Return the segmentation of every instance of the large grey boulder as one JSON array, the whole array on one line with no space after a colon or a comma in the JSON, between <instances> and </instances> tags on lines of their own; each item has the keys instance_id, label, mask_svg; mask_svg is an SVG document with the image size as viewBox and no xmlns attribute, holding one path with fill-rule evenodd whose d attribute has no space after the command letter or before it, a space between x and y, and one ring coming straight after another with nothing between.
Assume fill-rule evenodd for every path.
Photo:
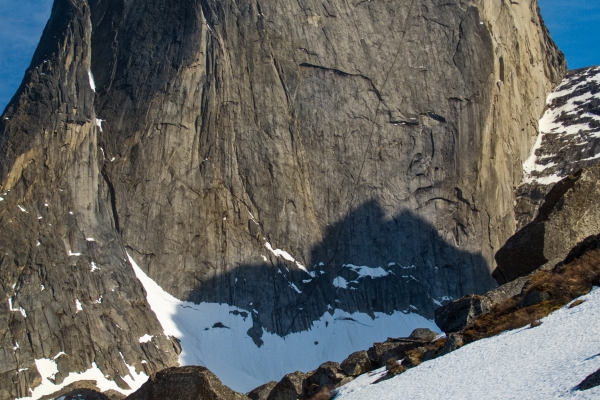
<instances>
[{"instance_id":1,"label":"large grey boulder","mask_svg":"<svg viewBox=\"0 0 600 400\"><path fill-rule=\"evenodd\" d=\"M135 392L127 397L126 400L171 400L175 399L180 400L246 400L249 398L241 394L235 392L224 385L221 382L211 371L204 367L194 366L189 366L185 367L179 367L169 368L159 372L154 375Z\"/></svg>"},{"instance_id":2,"label":"large grey boulder","mask_svg":"<svg viewBox=\"0 0 600 400\"><path fill-rule=\"evenodd\" d=\"M271 381L254 389L245 395L252 400L266 400L271 392L278 382L274 381Z\"/></svg>"},{"instance_id":3,"label":"large grey boulder","mask_svg":"<svg viewBox=\"0 0 600 400\"><path fill-rule=\"evenodd\" d=\"M526 275L541 267L552 267L566 258L573 248L590 236L600 234L600 207L598 203L600 196L600 165L580 170L557 183L548 194L539 210L538 216L530 223L509 239L496 255L498 266L492 275L500 284L505 283Z\"/></svg>"}]
</instances>

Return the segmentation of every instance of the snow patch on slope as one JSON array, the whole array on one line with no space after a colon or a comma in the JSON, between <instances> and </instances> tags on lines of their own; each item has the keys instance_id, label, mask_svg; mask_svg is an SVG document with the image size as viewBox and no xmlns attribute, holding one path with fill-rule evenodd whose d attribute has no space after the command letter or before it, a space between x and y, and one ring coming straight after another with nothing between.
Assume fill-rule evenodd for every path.
<instances>
[{"instance_id":1,"label":"snow patch on slope","mask_svg":"<svg viewBox=\"0 0 600 400\"><path fill-rule=\"evenodd\" d=\"M600 290L596 290L581 298L587 301L571 310L566 306L542 320L543 324L533 329L523 328L506 332L500 335L472 343L445 356L424 363L393 378L371 386L377 375L364 375L339 389L336 400L444 399L448 400L489 399L600 399L600 387L580 392L573 390L583 379L600 368Z\"/></svg>"},{"instance_id":2,"label":"snow patch on slope","mask_svg":"<svg viewBox=\"0 0 600 400\"><path fill-rule=\"evenodd\" d=\"M257 346L246 332L253 327L252 318L248 311L225 304L206 303L196 304L179 300L167 293L141 270L132 258L128 255L137 277L143 285L147 293L147 299L167 335L171 335L180 339L183 350L179 359L181 365L200 365L208 367L226 385L237 391L246 392L271 380L279 380L286 374L297 370L309 372L325 361L341 361L354 351L368 348L376 341L383 341L388 337L408 336L415 328L424 327L439 331L435 323L417 314L397 312L390 315L375 313L375 319L364 313L350 313L337 309L331 309L312 325L311 330L290 334L284 337L264 331L261 339L264 343L261 347Z\"/></svg>"},{"instance_id":3,"label":"snow patch on slope","mask_svg":"<svg viewBox=\"0 0 600 400\"><path fill-rule=\"evenodd\" d=\"M560 155L563 150L570 147L586 153L589 149L585 148L595 139L600 138L600 130L598 124L600 117L591 105L600 100L600 92L594 89L594 85L600 84L600 67L594 67L569 76L546 98L547 109L539 122L539 134L528 159L523 164L524 176L521 184L527 184L536 183L542 185L549 185L557 182L573 171L562 168L552 168L557 166L553 159L566 157ZM570 161L579 163L599 159L600 154L595 154L590 157L581 159L573 153L568 156L574 158ZM559 101L558 105L553 102Z\"/></svg>"},{"instance_id":4,"label":"snow patch on slope","mask_svg":"<svg viewBox=\"0 0 600 400\"><path fill-rule=\"evenodd\" d=\"M129 370L129 375L122 379L133 389L127 390L119 388L115 382L106 378L94 361L91 368L82 373L70 373L61 384L57 385L53 383L54 377L58 371L58 367L55 361L61 354L60 353L52 359L36 359L35 361L38 371L42 377L42 384L31 391L29 397L24 397L16 400L34 400L49 395L58 391L72 383L84 380L91 380L96 381L96 386L103 392L111 389L127 395L132 393L148 380L148 376L142 372L138 374L134 368L125 363Z\"/></svg>"}]
</instances>

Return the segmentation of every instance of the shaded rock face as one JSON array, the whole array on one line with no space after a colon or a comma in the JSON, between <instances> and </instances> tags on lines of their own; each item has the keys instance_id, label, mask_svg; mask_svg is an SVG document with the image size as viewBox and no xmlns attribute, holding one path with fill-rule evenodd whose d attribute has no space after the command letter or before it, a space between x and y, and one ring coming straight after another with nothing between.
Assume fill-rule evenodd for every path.
<instances>
[{"instance_id":1,"label":"shaded rock face","mask_svg":"<svg viewBox=\"0 0 600 400\"><path fill-rule=\"evenodd\" d=\"M509 282L517 278L528 274L540 267L546 265L552 266L564 260L570 253L572 249L589 237L596 235L600 232L600 209L597 203L600 193L600 188L598 184L600 177L600 167L596 166L581 170L565 178L553 187L546 197L546 201L541 205L537 218L509 239L496 255L498 266L492 275L500 283Z\"/></svg>"},{"instance_id":2,"label":"shaded rock face","mask_svg":"<svg viewBox=\"0 0 600 400\"><path fill-rule=\"evenodd\" d=\"M435 322L442 331L448 333L461 331L475 321L478 316L488 311L491 307L492 303L487 297L476 295L469 295L451 302L435 310Z\"/></svg>"},{"instance_id":3,"label":"shaded rock face","mask_svg":"<svg viewBox=\"0 0 600 400\"><path fill-rule=\"evenodd\" d=\"M169 400L173 399L188 400L243 400L249 398L234 391L223 385L217 377L205 367L196 367L188 366L177 368L169 368L159 372L149 380L139 389L134 393L128 396L126 400Z\"/></svg>"},{"instance_id":4,"label":"shaded rock face","mask_svg":"<svg viewBox=\"0 0 600 400\"><path fill-rule=\"evenodd\" d=\"M600 161L600 80L600 67L591 67L568 72L564 79L547 98L547 108L540 122L540 134L529 158L525 164L525 176L517 191L517 204L515 211L519 229L523 227L535 218L545 196L557 181L585 167L597 165Z\"/></svg>"},{"instance_id":5,"label":"shaded rock face","mask_svg":"<svg viewBox=\"0 0 600 400\"><path fill-rule=\"evenodd\" d=\"M256 325L250 333L258 346L263 329L282 335L306 329L331 306L366 313L416 310L431 318L437 301L483 291L495 285L490 276L494 250L515 230L512 189L521 178L521 165L536 137L534 123L543 108L546 91L564 75L565 61L548 36L534 1L518 4L482 1L375 1L352 4L340 1L260 2L252 3L189 1L56 0L49 22L24 81L0 120L0 295L11 308L0 309L0 398L21 397L41 382L33 359L58 357L58 380L96 365L113 380L129 371L125 363L149 374L177 363L176 348L164 335L125 256L126 248L153 280L181 300L224 302L251 311ZM138 343L145 333L154 336L150 343Z\"/></svg>"},{"instance_id":6,"label":"shaded rock face","mask_svg":"<svg viewBox=\"0 0 600 400\"><path fill-rule=\"evenodd\" d=\"M152 373L177 363L177 357L171 344L146 302L143 290L126 259L124 247L114 226L109 191L101 176L102 161L95 122L94 93L90 86L88 74L91 56L90 9L85 2L56 1L45 32L21 87L3 117L0 126L0 166L2 187L0 197L0 296L3 305L0 309L0 399L7 399L28 396L30 388L41 384L34 359L53 359L59 368L54 380L59 385L70 372L83 372L95 365L110 379L117 379L130 373L126 363L140 372ZM146 334L155 336L151 342L141 344L138 339Z\"/></svg>"},{"instance_id":7,"label":"shaded rock face","mask_svg":"<svg viewBox=\"0 0 600 400\"><path fill-rule=\"evenodd\" d=\"M259 345L261 328L283 335L305 329L331 305L350 311L405 311L412 304L430 318L435 304L428 298L457 297L491 288L492 250L513 232L514 223L505 218L512 206L512 189L498 197L498 188L513 187L515 176L496 176L507 169L496 149L487 149L521 137L525 121L513 133L510 119L524 111L494 115L494 96L523 99L536 117L544 104L537 99L564 71L560 55L546 37L535 6L495 9L467 4L441 5L434 1L366 3L354 6L339 2L283 4L269 1L241 6L232 3L178 2L169 5L169 17L164 17L160 1L122 4L123 10L92 1L92 70L97 82L96 111L103 121L99 142L106 154L105 177L114 189L114 210L123 241L150 276L176 297L194 301L219 301L257 312L254 334ZM499 55L499 44L494 41L523 14L538 24L525 32L546 47L537 49L543 63L516 53ZM386 279L357 279L344 265L392 268ZM333 287L332 282L338 276L357 283L347 288ZM266 243L291 255L278 258L266 248ZM296 261L318 276L314 280L297 267ZM503 86L498 87L500 56L503 61ZM531 139L526 137L522 147L528 151ZM397 267L414 267L409 275Z\"/></svg>"}]
</instances>

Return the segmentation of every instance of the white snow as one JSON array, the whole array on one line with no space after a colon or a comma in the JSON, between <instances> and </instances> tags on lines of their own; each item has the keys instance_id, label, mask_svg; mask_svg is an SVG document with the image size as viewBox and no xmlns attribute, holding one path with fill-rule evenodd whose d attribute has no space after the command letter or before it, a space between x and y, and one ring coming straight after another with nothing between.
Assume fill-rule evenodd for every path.
<instances>
[{"instance_id":1,"label":"white snow","mask_svg":"<svg viewBox=\"0 0 600 400\"><path fill-rule=\"evenodd\" d=\"M273 249L273 248L269 242L265 242L265 247L272 253L277 257L281 257L288 261L295 263L298 267L298 268L302 270L308 274L313 277L315 276L315 272L309 272L306 267L299 262L295 260L295 258L285 251L280 249ZM265 260L266 262L266 257L263 256Z\"/></svg>"},{"instance_id":2,"label":"white snow","mask_svg":"<svg viewBox=\"0 0 600 400\"><path fill-rule=\"evenodd\" d=\"M91 88L94 92L96 91L96 87L92 72L88 70L89 84Z\"/></svg>"},{"instance_id":3,"label":"white snow","mask_svg":"<svg viewBox=\"0 0 600 400\"><path fill-rule=\"evenodd\" d=\"M347 289L348 287L348 281L342 277L341 277L337 276L339 277L334 278L333 283L334 286L338 288Z\"/></svg>"},{"instance_id":4,"label":"white snow","mask_svg":"<svg viewBox=\"0 0 600 400\"><path fill-rule=\"evenodd\" d=\"M292 287L297 293L301 294L302 293L294 283L290 282L289 281L290 287Z\"/></svg>"},{"instance_id":5,"label":"white snow","mask_svg":"<svg viewBox=\"0 0 600 400\"><path fill-rule=\"evenodd\" d=\"M89 237L85 239L87 240L85 241L90 242L95 242L95 239L91 237Z\"/></svg>"},{"instance_id":6,"label":"white snow","mask_svg":"<svg viewBox=\"0 0 600 400\"><path fill-rule=\"evenodd\" d=\"M351 264L344 264L343 267L351 269L360 275L356 280L358 280L367 277L376 278L388 276L389 272L380 267L373 268L366 266L358 266Z\"/></svg>"},{"instance_id":7,"label":"white snow","mask_svg":"<svg viewBox=\"0 0 600 400\"><path fill-rule=\"evenodd\" d=\"M583 297L584 303L571 309L566 306L543 319L540 326L509 331L497 336L475 342L445 356L424 363L398 376L374 385L369 384L378 377L364 375L339 389L336 400L444 399L449 400L490 399L600 399L600 387L584 391L572 390L586 377L600 368L600 290L596 290Z\"/></svg>"},{"instance_id":8,"label":"white snow","mask_svg":"<svg viewBox=\"0 0 600 400\"><path fill-rule=\"evenodd\" d=\"M102 123L104 120L96 118L95 121L96 126L98 127L101 132L103 131L102 128Z\"/></svg>"},{"instance_id":9,"label":"white snow","mask_svg":"<svg viewBox=\"0 0 600 400\"><path fill-rule=\"evenodd\" d=\"M75 302L76 308L76 313L80 311L83 311L82 305L80 301L77 298Z\"/></svg>"},{"instance_id":10,"label":"white snow","mask_svg":"<svg viewBox=\"0 0 600 400\"><path fill-rule=\"evenodd\" d=\"M375 319L364 313L350 313L337 309L331 309L314 322L310 330L292 334L282 337L265 331L260 339L265 342L259 348L246 333L253 326L252 318L247 311L225 304L204 303L195 304L178 300L163 290L139 268L133 259L128 256L138 278L146 290L148 302L163 327L165 334L174 336L181 340L183 350L179 358L181 365L206 365L222 382L236 391L246 392L274 379L278 381L286 374L297 370L309 372L325 361L341 361L354 351L370 348L375 341L384 341L388 337L408 336L416 327L424 327L439 331L435 323L417 314L397 312L390 315L375 313ZM219 322L228 328L213 328Z\"/></svg>"},{"instance_id":11,"label":"white snow","mask_svg":"<svg viewBox=\"0 0 600 400\"><path fill-rule=\"evenodd\" d=\"M9 310L13 312L20 312L25 319L27 316L26 312L22 307L16 308L13 307L12 298L9 297L8 300Z\"/></svg>"},{"instance_id":12,"label":"white snow","mask_svg":"<svg viewBox=\"0 0 600 400\"><path fill-rule=\"evenodd\" d=\"M127 395L138 389L141 385L147 381L148 376L142 372L138 374L134 368L125 363L129 370L129 375L122 378L132 389L127 391L119 388L115 382L107 379L94 362L88 370L82 373L70 373L60 385L53 384L54 376L58 371L58 367L54 359L58 358L61 353L52 360L48 359L35 359L36 366L42 378L42 384L31 391L31 396L20 398L16 400L34 400L51 394L77 381L90 380L96 381L97 386L102 392L112 389Z\"/></svg>"},{"instance_id":13,"label":"white snow","mask_svg":"<svg viewBox=\"0 0 600 400\"><path fill-rule=\"evenodd\" d=\"M139 343L147 343L151 341L153 337L152 335L146 334L145 335L139 338Z\"/></svg>"},{"instance_id":14,"label":"white snow","mask_svg":"<svg viewBox=\"0 0 600 400\"><path fill-rule=\"evenodd\" d=\"M558 182L568 174L562 174L556 173L549 176L543 176L542 172L546 169L556 165L552 163L544 164L539 163L539 159L535 153L542 147L544 136L548 134L557 135L564 140L568 137L578 136L581 131L590 131L591 129L587 122L583 122L568 126L564 125L558 118L561 114L570 115L578 109L578 105L595 99L600 99L600 93L594 94L587 92L582 95L575 97L569 99L563 106L552 109L548 108L539 122L539 134L528 158L523 165L524 174L522 184L524 184L536 182L543 185L549 185ZM566 96L592 81L600 82L600 68L596 68L595 74L571 88L560 90L571 82L567 77L547 98L547 105L550 105L554 99L561 97ZM600 121L600 117L588 112L580 114L579 118L587 118ZM600 137L600 132L596 132L589 135L592 137ZM586 161L600 157L599 155L580 161ZM545 154L542 158L548 158L554 155Z\"/></svg>"},{"instance_id":15,"label":"white snow","mask_svg":"<svg viewBox=\"0 0 600 400\"><path fill-rule=\"evenodd\" d=\"M91 262L91 267L90 272L95 272L93 271L99 270L99 269L96 264L95 262Z\"/></svg>"},{"instance_id":16,"label":"white snow","mask_svg":"<svg viewBox=\"0 0 600 400\"><path fill-rule=\"evenodd\" d=\"M23 206L19 205L18 206L18 207L22 212L27 213L27 211Z\"/></svg>"},{"instance_id":17,"label":"white snow","mask_svg":"<svg viewBox=\"0 0 600 400\"><path fill-rule=\"evenodd\" d=\"M81 256L81 253L73 253L70 249L68 252L68 256Z\"/></svg>"}]
</instances>

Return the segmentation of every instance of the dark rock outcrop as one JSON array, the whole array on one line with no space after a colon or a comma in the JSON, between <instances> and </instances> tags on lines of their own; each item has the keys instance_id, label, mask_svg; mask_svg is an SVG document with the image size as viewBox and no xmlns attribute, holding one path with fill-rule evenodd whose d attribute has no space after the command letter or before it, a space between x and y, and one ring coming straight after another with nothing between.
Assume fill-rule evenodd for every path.
<instances>
[{"instance_id":1,"label":"dark rock outcrop","mask_svg":"<svg viewBox=\"0 0 600 400\"><path fill-rule=\"evenodd\" d=\"M526 275L545 265L550 268L564 260L575 246L590 236L597 235L600 231L600 208L597 201L600 195L600 165L581 170L565 178L551 189L539 210L538 216L530 223L509 239L496 255L498 266L492 275L500 283L505 283Z\"/></svg>"},{"instance_id":2,"label":"dark rock outcrop","mask_svg":"<svg viewBox=\"0 0 600 400\"><path fill-rule=\"evenodd\" d=\"M159 372L152 377L134 393L128 396L125 400L171 400L175 399L182 400L243 400L248 398L242 394L235 392L224 385L221 382L214 374L205 367L187 366L188 367L169 368Z\"/></svg>"},{"instance_id":3,"label":"dark rock outcrop","mask_svg":"<svg viewBox=\"0 0 600 400\"><path fill-rule=\"evenodd\" d=\"M433 0L357 2L251 2L188 0L164 1L55 0L52 15L22 85L0 119L0 298L12 307L0 309L0 399L24 396L42 381L33 360L59 356L56 382L97 365L104 375L120 383L131 367L149 374L177 364L177 346L164 335L127 260L126 249L153 280L180 299L231 304L254 313L251 334L258 346L263 329L282 335L307 329L332 306L351 312L392 312L413 309L431 319L437 300L486 291L495 285L490 276L494 251L515 229L512 189L520 180L520 167L537 134L532 122L541 112L546 91L565 74L565 60L547 34L535 1L528 4L463 0L441 4ZM381 267L386 276L364 275L358 266ZM339 276L349 283L346 288L332 284ZM138 343L145 333L154 337L150 343Z\"/></svg>"},{"instance_id":4,"label":"dark rock outcrop","mask_svg":"<svg viewBox=\"0 0 600 400\"><path fill-rule=\"evenodd\" d=\"M491 307L491 303L487 297L476 295L469 295L449 303L436 309L435 312L435 322L441 330L447 333L458 332L468 326L480 315L488 311Z\"/></svg>"},{"instance_id":5,"label":"dark rock outcrop","mask_svg":"<svg viewBox=\"0 0 600 400\"><path fill-rule=\"evenodd\" d=\"M591 374L587 377L578 385L577 385L576 389L581 391L588 390L595 387L600 386L600 368L599 370Z\"/></svg>"}]
</instances>

